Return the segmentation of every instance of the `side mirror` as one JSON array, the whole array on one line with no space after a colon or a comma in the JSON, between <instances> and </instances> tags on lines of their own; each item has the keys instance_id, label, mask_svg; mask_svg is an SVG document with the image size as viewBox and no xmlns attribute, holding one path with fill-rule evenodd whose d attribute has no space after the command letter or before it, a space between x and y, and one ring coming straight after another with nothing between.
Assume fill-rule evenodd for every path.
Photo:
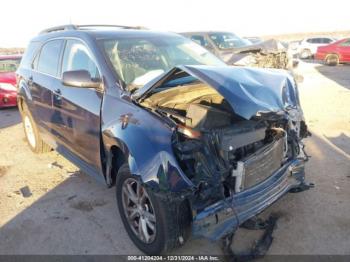
<instances>
[{"instance_id":1,"label":"side mirror","mask_svg":"<svg viewBox=\"0 0 350 262\"><path fill-rule=\"evenodd\" d=\"M72 70L74 71L69 71L63 72L62 81L63 84L67 86L77 87L84 88L98 88L102 85L100 80L93 80L91 77L90 73L86 70Z\"/></svg>"}]
</instances>

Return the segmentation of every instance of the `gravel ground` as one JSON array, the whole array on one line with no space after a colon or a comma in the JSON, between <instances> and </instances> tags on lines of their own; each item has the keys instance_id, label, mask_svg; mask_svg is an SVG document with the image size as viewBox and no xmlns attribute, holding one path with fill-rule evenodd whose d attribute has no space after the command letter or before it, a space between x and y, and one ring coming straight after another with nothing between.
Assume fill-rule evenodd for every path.
<instances>
[{"instance_id":1,"label":"gravel ground","mask_svg":"<svg viewBox=\"0 0 350 262\"><path fill-rule=\"evenodd\" d=\"M108 189L82 173L74 166L55 152L43 155L33 155L26 144L19 115L16 109L2 109L0 115L0 254L141 254L129 239L124 229L116 207L114 188ZM274 241L268 254L350 254L350 118L350 66L327 67L311 62L302 62L298 69L305 78L300 87L301 100L308 124L313 136L306 141L307 151L312 157L306 168L308 180L316 184L315 188L299 194L289 194L263 213L267 216L270 212L279 212L281 216L274 234ZM219 246L204 239L192 239L172 254L220 254ZM259 233L240 229L235 237L238 250L249 247Z\"/></svg>"}]
</instances>

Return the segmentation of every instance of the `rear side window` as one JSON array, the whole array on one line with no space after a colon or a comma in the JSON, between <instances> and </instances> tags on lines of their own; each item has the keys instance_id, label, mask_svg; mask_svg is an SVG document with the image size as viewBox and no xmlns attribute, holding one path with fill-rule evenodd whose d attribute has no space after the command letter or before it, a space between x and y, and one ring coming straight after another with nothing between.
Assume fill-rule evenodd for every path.
<instances>
[{"instance_id":1,"label":"rear side window","mask_svg":"<svg viewBox=\"0 0 350 262\"><path fill-rule=\"evenodd\" d=\"M98 69L89 51L85 45L81 42L77 40L68 40L66 46L64 54L62 68L62 72L70 71L75 70L87 70L90 74L92 78L99 78Z\"/></svg>"},{"instance_id":2,"label":"rear side window","mask_svg":"<svg viewBox=\"0 0 350 262\"><path fill-rule=\"evenodd\" d=\"M48 42L42 47L38 62L37 70L40 72L53 76L57 77L58 75L58 71L60 59L60 55L63 42L63 40L53 40Z\"/></svg>"},{"instance_id":3,"label":"rear side window","mask_svg":"<svg viewBox=\"0 0 350 262\"><path fill-rule=\"evenodd\" d=\"M321 38L315 38L313 43L318 44L319 44L323 43L323 39Z\"/></svg>"},{"instance_id":4,"label":"rear side window","mask_svg":"<svg viewBox=\"0 0 350 262\"><path fill-rule=\"evenodd\" d=\"M27 48L25 52L21 61L21 62L20 66L24 68L30 69L32 68L32 64L34 57L36 54L40 46L40 42L30 42L30 43Z\"/></svg>"},{"instance_id":5,"label":"rear side window","mask_svg":"<svg viewBox=\"0 0 350 262\"><path fill-rule=\"evenodd\" d=\"M16 71L21 60L19 59L21 58L9 58L7 59L0 59L0 73L7 72L14 72Z\"/></svg>"},{"instance_id":6,"label":"rear side window","mask_svg":"<svg viewBox=\"0 0 350 262\"><path fill-rule=\"evenodd\" d=\"M350 39L349 39L345 41L340 44L340 46L350 46Z\"/></svg>"},{"instance_id":7,"label":"rear side window","mask_svg":"<svg viewBox=\"0 0 350 262\"><path fill-rule=\"evenodd\" d=\"M323 43L328 44L332 42L332 40L328 38L323 38Z\"/></svg>"},{"instance_id":8,"label":"rear side window","mask_svg":"<svg viewBox=\"0 0 350 262\"><path fill-rule=\"evenodd\" d=\"M317 44L323 43L323 38L312 38L307 40L308 43Z\"/></svg>"}]
</instances>

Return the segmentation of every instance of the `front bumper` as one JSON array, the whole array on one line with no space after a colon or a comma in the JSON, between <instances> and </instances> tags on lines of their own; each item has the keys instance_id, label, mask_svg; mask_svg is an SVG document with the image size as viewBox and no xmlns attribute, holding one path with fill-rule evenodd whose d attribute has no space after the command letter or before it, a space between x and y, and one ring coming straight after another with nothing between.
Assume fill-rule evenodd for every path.
<instances>
[{"instance_id":1,"label":"front bumper","mask_svg":"<svg viewBox=\"0 0 350 262\"><path fill-rule=\"evenodd\" d=\"M255 186L209 206L195 216L193 222L193 235L196 236L206 237L212 240L217 240L228 234L233 232L240 225L250 218L258 214L275 202L291 189L296 188L304 184L304 159L296 159L288 162L277 171L261 183Z\"/></svg>"}]
</instances>

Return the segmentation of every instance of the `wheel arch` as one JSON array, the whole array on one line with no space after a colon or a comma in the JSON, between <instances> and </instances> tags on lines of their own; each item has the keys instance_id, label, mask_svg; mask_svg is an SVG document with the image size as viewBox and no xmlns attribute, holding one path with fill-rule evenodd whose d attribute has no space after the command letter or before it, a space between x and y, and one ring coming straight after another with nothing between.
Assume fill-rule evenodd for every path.
<instances>
[{"instance_id":1,"label":"wheel arch","mask_svg":"<svg viewBox=\"0 0 350 262\"><path fill-rule=\"evenodd\" d=\"M32 97L30 91L30 90L24 78L20 77L19 81L18 82L18 86L17 99L18 107L21 113L23 112L24 107L24 103L28 104L27 105L32 101Z\"/></svg>"},{"instance_id":2,"label":"wheel arch","mask_svg":"<svg viewBox=\"0 0 350 262\"><path fill-rule=\"evenodd\" d=\"M341 57L339 53L335 52L330 52L325 55L325 59L327 59L327 57L331 55L336 55L340 60L340 56Z\"/></svg>"},{"instance_id":3,"label":"wheel arch","mask_svg":"<svg viewBox=\"0 0 350 262\"><path fill-rule=\"evenodd\" d=\"M129 167L134 166L129 161L130 158L129 153L125 145L121 147L115 144L110 147L109 153L111 158L111 170L109 174L111 176L106 180L111 182L111 186L115 185L117 175L120 169L123 164L127 163ZM137 171L133 169L132 173L134 174Z\"/></svg>"},{"instance_id":4,"label":"wheel arch","mask_svg":"<svg viewBox=\"0 0 350 262\"><path fill-rule=\"evenodd\" d=\"M21 96L17 96L17 105L20 113L22 114L24 108L23 107L24 98Z\"/></svg>"},{"instance_id":5,"label":"wheel arch","mask_svg":"<svg viewBox=\"0 0 350 262\"><path fill-rule=\"evenodd\" d=\"M325 55L324 62L327 66L328 65L327 60L330 56L336 56L338 60L336 64L334 65L338 65L337 64L341 63L341 55L339 53L333 52L329 52L331 53L328 53Z\"/></svg>"},{"instance_id":6,"label":"wheel arch","mask_svg":"<svg viewBox=\"0 0 350 262\"><path fill-rule=\"evenodd\" d=\"M127 163L129 167L132 174L134 175L138 175L137 167L133 158L130 154L129 150L125 143L115 137L112 144L108 143L107 148L105 145L106 168L105 177L107 186L111 187L115 185L116 179L118 172L123 164Z\"/></svg>"}]
</instances>

